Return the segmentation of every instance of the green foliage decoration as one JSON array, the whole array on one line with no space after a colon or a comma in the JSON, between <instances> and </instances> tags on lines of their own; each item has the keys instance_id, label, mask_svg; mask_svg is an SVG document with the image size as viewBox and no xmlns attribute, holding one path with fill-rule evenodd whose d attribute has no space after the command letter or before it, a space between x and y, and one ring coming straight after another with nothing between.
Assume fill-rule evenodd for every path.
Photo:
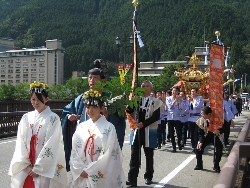
<instances>
[{"instance_id":1,"label":"green foliage decoration","mask_svg":"<svg viewBox=\"0 0 250 188\"><path fill-rule=\"evenodd\" d=\"M125 115L125 111L128 107L132 108L134 107L138 107L138 100L139 102L141 96L143 96L143 91L145 91L145 88L138 87L134 89L131 88L131 83L126 82L123 86L120 83L120 79L118 78L113 78L109 81L102 82L98 82L96 87L93 89L98 90L102 90L103 93L107 93L109 95L104 95L103 98L108 108L107 109L110 115L111 114L118 113L119 116L123 116ZM133 94L132 98L129 97L132 92Z\"/></svg>"}]
</instances>

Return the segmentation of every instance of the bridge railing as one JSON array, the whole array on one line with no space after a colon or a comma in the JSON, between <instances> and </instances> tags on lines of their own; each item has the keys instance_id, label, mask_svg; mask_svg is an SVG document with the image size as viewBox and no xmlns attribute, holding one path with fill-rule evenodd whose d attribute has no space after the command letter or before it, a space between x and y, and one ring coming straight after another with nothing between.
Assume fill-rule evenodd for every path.
<instances>
[{"instance_id":1,"label":"bridge railing","mask_svg":"<svg viewBox=\"0 0 250 188\"><path fill-rule=\"evenodd\" d=\"M227 161L222 168L220 173L215 184L213 188L234 188L235 186L236 180L239 170L239 166L241 159L239 156L239 149L240 143L245 142L247 139L249 132L250 121L250 117L248 117L248 118L239 134L237 139L228 157Z\"/></svg>"},{"instance_id":2,"label":"bridge railing","mask_svg":"<svg viewBox=\"0 0 250 188\"><path fill-rule=\"evenodd\" d=\"M24 114L29 111L17 111L15 112L0 112L0 138L4 138L12 136L16 136L18 127L18 125L23 115ZM50 109L54 112L60 117L63 109Z\"/></svg>"},{"instance_id":3,"label":"bridge railing","mask_svg":"<svg viewBox=\"0 0 250 188\"><path fill-rule=\"evenodd\" d=\"M34 109L31 104L30 100L7 100L3 101L0 101L0 112L8 112L25 111L30 111L34 110ZM52 99L54 100L49 100L48 105L52 109L62 109L73 100L69 99L65 100L57 99Z\"/></svg>"}]
</instances>

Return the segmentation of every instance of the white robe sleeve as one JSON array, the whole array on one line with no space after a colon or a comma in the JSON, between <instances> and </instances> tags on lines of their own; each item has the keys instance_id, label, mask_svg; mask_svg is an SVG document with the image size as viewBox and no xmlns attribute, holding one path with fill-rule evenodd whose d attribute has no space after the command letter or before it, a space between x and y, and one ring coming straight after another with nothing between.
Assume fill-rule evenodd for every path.
<instances>
[{"instance_id":1,"label":"white robe sleeve","mask_svg":"<svg viewBox=\"0 0 250 188\"><path fill-rule=\"evenodd\" d=\"M25 171L26 167L30 165L29 154L28 150L29 146L28 147L27 143L29 144L29 140L28 143L26 139L26 134L27 128L26 126L27 114L24 114L18 126L18 130L17 135L16 145L13 157L10 166L8 175L9 174L11 177L11 187L20 188L23 186L24 181L28 175L29 174Z\"/></svg>"}]
</instances>

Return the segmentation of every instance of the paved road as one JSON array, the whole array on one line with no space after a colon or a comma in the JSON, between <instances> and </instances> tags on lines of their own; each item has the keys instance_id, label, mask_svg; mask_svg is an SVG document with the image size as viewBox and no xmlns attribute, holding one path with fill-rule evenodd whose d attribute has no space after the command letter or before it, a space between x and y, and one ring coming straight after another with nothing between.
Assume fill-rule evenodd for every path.
<instances>
[{"instance_id":1,"label":"paved road","mask_svg":"<svg viewBox=\"0 0 250 188\"><path fill-rule=\"evenodd\" d=\"M189 139L187 145L182 151L178 151L178 149L176 153L171 153L172 147L170 143L168 143L160 149L155 149L154 165L155 171L152 185L145 185L143 175L145 168L145 159L144 154L142 149L142 164L139 175L138 180L138 187L143 188L151 187L184 188L195 188L199 187L206 188L212 188L218 176L218 173L216 173L212 170L213 164L213 147L211 146L206 148L203 158L204 166L204 170L200 171L195 171L193 170L196 164L195 155L191 154L190 141ZM16 137L5 139L0 139L0 149L1 153L0 158L0 188L9 188L10 181L10 177L7 175L10 162L14 151ZM231 130L230 138L231 144L227 147L226 151L223 155L220 165L222 167L226 161L232 147L241 129L250 113L249 111L243 111L243 115L235 119L236 128L232 129ZM123 151L124 157L123 164L124 170L126 177L129 169L130 151L130 147L128 143L129 139L129 128L126 131L126 136Z\"/></svg>"}]
</instances>

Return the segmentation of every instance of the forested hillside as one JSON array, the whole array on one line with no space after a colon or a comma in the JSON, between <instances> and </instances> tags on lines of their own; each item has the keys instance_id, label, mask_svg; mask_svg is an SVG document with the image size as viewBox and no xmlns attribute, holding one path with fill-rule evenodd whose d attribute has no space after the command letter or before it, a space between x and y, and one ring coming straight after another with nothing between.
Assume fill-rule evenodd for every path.
<instances>
[{"instance_id":1,"label":"forested hillside","mask_svg":"<svg viewBox=\"0 0 250 188\"><path fill-rule=\"evenodd\" d=\"M9 1L5 0L0 2L0 7L1 11L0 16L0 37L9 37L17 40L16 47L27 47L40 46L44 45L46 39L59 39L63 41L63 46L66 50L65 59L65 74L66 78L70 78L72 70L88 70L94 59L101 58L108 62L113 62L117 63L123 60L123 51L115 46L115 37L118 36L125 42L129 43L129 38L132 34L132 17L134 9L132 5L132 0L69 0L13 0ZM138 50L139 61L145 61L184 60L184 55L191 55L195 46L204 46L204 36L207 41L212 41L216 39L214 32L218 29L221 33L221 39L226 46L230 46L230 57L229 64L233 64L236 69L236 77L241 76L246 70L250 70L250 63L249 59L250 45L249 39L250 33L250 1L246 0L211 0L207 1L201 0L139 0L137 22L137 26L145 46ZM132 48L127 54L127 61L132 62Z\"/></svg>"}]
</instances>

